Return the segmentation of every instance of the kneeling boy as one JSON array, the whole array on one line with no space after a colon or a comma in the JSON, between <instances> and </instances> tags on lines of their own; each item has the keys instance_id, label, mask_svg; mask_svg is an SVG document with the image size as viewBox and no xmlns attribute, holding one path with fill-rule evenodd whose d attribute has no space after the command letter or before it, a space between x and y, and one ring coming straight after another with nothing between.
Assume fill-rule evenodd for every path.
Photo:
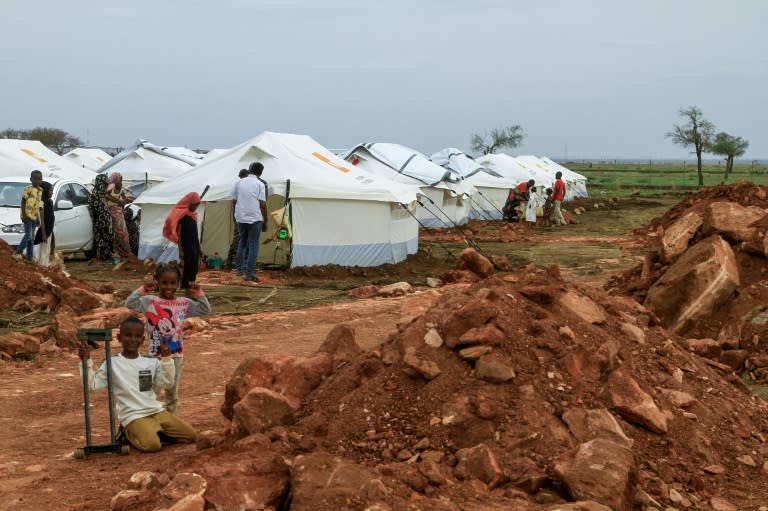
<instances>
[{"instance_id":1,"label":"kneeling boy","mask_svg":"<svg viewBox=\"0 0 768 511\"><path fill-rule=\"evenodd\" d=\"M169 354L163 353L163 359L139 355L139 350L144 341L144 321L135 317L129 317L121 323L118 336L123 351L111 359L113 390L117 405L118 417L128 441L139 450L149 452L161 450L163 440L188 443L196 441L196 432L191 426L176 416L166 411L157 398L155 388L170 388L174 381L174 363ZM107 384L107 371L105 361L94 374L90 354L92 347L82 344L79 352L81 359L87 359L88 378L90 389L95 390L105 388Z\"/></svg>"}]
</instances>

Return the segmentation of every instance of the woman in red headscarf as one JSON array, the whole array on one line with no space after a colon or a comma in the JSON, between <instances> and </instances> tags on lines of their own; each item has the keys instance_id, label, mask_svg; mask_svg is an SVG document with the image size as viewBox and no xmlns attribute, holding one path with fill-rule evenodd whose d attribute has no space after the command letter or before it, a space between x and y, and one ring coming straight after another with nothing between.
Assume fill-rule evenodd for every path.
<instances>
[{"instance_id":1,"label":"woman in red headscarf","mask_svg":"<svg viewBox=\"0 0 768 511\"><path fill-rule=\"evenodd\" d=\"M183 197L171 211L166 219L163 229L163 236L172 242L178 245L179 253L179 258L183 263L183 270L181 282L181 288L185 289L195 282L197 275L202 251L200 244L198 232L197 215L196 211L201 201L200 195L196 192L190 192Z\"/></svg>"}]
</instances>

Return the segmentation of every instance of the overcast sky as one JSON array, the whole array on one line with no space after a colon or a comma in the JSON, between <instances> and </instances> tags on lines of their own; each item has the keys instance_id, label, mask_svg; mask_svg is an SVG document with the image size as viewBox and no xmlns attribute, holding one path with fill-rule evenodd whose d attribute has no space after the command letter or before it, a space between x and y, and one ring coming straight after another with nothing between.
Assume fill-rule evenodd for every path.
<instances>
[{"instance_id":1,"label":"overcast sky","mask_svg":"<svg viewBox=\"0 0 768 511\"><path fill-rule=\"evenodd\" d=\"M768 3L760 0L320 0L133 0L124 3L98 0L3 0L0 18L0 92L2 100L0 128L59 127L96 146L128 146L140 137L157 144L195 148L229 148L266 130L308 134L329 148L345 148L361 142L397 142L429 154L449 146L469 151L470 134L519 123L526 135L522 146L509 153L545 155L556 158L690 158L688 151L673 145L663 135L678 121L678 110L695 104L719 130L750 140L746 159L768 158L768 46L765 33Z\"/></svg>"}]
</instances>

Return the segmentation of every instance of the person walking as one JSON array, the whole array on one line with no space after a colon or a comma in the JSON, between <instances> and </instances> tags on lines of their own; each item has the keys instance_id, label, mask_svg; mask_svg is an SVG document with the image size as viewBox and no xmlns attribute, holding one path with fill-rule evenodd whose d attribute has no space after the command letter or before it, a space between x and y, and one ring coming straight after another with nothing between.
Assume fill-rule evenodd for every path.
<instances>
[{"instance_id":1,"label":"person walking","mask_svg":"<svg viewBox=\"0 0 768 511\"><path fill-rule=\"evenodd\" d=\"M22 222L24 230L23 236L16 250L16 254L20 260L25 252L28 260L33 261L33 243L35 235L35 230L38 226L44 231L45 227L44 224L42 198L42 185L43 179L42 172L38 170L33 170L30 174L30 185L26 187L23 191L20 207L20 218ZM48 239L44 232L42 233L43 240Z\"/></svg>"},{"instance_id":2,"label":"person walking","mask_svg":"<svg viewBox=\"0 0 768 511\"><path fill-rule=\"evenodd\" d=\"M566 189L565 183L562 179L562 172L558 171L555 175L556 179L553 186L552 198L554 202L554 210L553 214L555 222L555 225L566 225L566 222L562 214L561 207L563 201L565 197Z\"/></svg>"},{"instance_id":3,"label":"person walking","mask_svg":"<svg viewBox=\"0 0 768 511\"><path fill-rule=\"evenodd\" d=\"M39 253L37 257L38 264L47 267L50 263L50 256L54 248L53 243L53 231L55 220L53 200L53 187L51 183L43 181L41 185L42 189L42 194L43 212L42 216L43 220L41 227L37 231L34 241L34 245L39 245Z\"/></svg>"},{"instance_id":4,"label":"person walking","mask_svg":"<svg viewBox=\"0 0 768 511\"><path fill-rule=\"evenodd\" d=\"M109 183L108 177L104 174L98 174L95 179L93 190L88 199L88 204L93 226L93 250L96 260L108 262L117 262L113 260L114 248L114 236L112 216L106 201L107 188Z\"/></svg>"},{"instance_id":5,"label":"person walking","mask_svg":"<svg viewBox=\"0 0 768 511\"><path fill-rule=\"evenodd\" d=\"M202 252L198 233L197 210L201 202L200 194L196 192L190 192L180 199L167 217L163 229L163 236L178 246L180 260L183 264L183 269L180 288L186 289L195 283L199 269L200 259Z\"/></svg>"},{"instance_id":6,"label":"person walking","mask_svg":"<svg viewBox=\"0 0 768 511\"><path fill-rule=\"evenodd\" d=\"M236 183L231 193L235 209L235 218L237 223L240 238L237 253L237 273L243 276L249 282L256 280L255 269L259 248L259 239L261 232L265 232L267 228L266 190L261 180L255 174L263 170L263 164L258 163L251 166L249 175Z\"/></svg>"}]
</instances>

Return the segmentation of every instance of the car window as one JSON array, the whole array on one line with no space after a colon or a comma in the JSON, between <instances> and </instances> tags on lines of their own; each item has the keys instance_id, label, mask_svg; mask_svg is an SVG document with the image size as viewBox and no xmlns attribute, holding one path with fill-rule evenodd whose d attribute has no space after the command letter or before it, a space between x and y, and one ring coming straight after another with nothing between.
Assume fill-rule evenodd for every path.
<instances>
[{"instance_id":1,"label":"car window","mask_svg":"<svg viewBox=\"0 0 768 511\"><path fill-rule=\"evenodd\" d=\"M71 188L71 184L65 184L58 191L55 203L57 204L59 200L65 200L75 203L74 198L74 193Z\"/></svg>"},{"instance_id":2,"label":"car window","mask_svg":"<svg viewBox=\"0 0 768 511\"><path fill-rule=\"evenodd\" d=\"M25 183L0 183L0 206L5 207L20 207L23 191L27 184Z\"/></svg>"},{"instance_id":3,"label":"car window","mask_svg":"<svg viewBox=\"0 0 768 511\"><path fill-rule=\"evenodd\" d=\"M73 206L77 206L88 205L89 191L83 186L79 184L74 183L70 185L74 194Z\"/></svg>"}]
</instances>

